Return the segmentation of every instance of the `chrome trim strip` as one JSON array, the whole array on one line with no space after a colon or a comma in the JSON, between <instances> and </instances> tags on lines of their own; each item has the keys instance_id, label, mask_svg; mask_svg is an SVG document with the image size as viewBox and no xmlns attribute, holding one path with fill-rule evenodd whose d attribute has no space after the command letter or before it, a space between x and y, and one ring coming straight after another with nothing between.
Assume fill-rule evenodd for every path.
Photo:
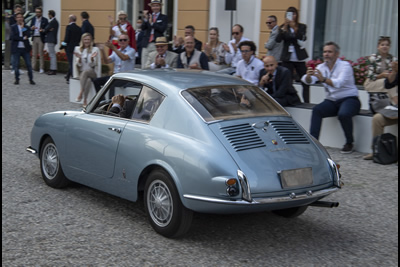
<instances>
[{"instance_id":1,"label":"chrome trim strip","mask_svg":"<svg viewBox=\"0 0 400 267\"><path fill-rule=\"evenodd\" d=\"M32 153L33 154L37 154L37 151L30 146L26 148L26 151Z\"/></svg>"},{"instance_id":2,"label":"chrome trim strip","mask_svg":"<svg viewBox=\"0 0 400 267\"><path fill-rule=\"evenodd\" d=\"M188 199L202 201L219 204L238 205L250 205L267 204L287 202L312 198L317 198L321 197L326 196L339 190L336 186L332 188L326 189L318 191L314 191L310 197L307 193L295 196L295 198L291 198L290 195L283 197L259 198L253 198L251 202L244 200L227 200L210 197L206 197L187 194L184 194L184 197Z\"/></svg>"},{"instance_id":3,"label":"chrome trim strip","mask_svg":"<svg viewBox=\"0 0 400 267\"><path fill-rule=\"evenodd\" d=\"M341 188L340 174L339 173L336 163L332 160L328 158L329 159L327 159L331 168L334 173L334 175L337 177L333 177L334 183L338 188Z\"/></svg>"}]
</instances>

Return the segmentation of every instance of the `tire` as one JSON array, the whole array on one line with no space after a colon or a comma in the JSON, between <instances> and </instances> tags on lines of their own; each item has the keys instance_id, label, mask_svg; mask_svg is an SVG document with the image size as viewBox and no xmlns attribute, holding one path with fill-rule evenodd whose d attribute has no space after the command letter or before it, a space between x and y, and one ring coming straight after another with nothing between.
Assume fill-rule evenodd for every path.
<instances>
[{"instance_id":1,"label":"tire","mask_svg":"<svg viewBox=\"0 0 400 267\"><path fill-rule=\"evenodd\" d=\"M144 201L145 210L149 221L154 230L158 233L169 238L175 238L180 237L187 233L190 228L193 216L193 211L190 210L183 206L175 185L166 171L162 170L156 170L151 172L145 184Z\"/></svg>"},{"instance_id":2,"label":"tire","mask_svg":"<svg viewBox=\"0 0 400 267\"><path fill-rule=\"evenodd\" d=\"M48 136L43 143L40 152L40 164L42 176L46 184L54 188L62 188L67 186L71 183L65 176L62 169L58 152L58 150L53 140Z\"/></svg>"},{"instance_id":3,"label":"tire","mask_svg":"<svg viewBox=\"0 0 400 267\"><path fill-rule=\"evenodd\" d=\"M308 207L309 206L301 206L299 207L290 208L286 209L278 210L271 211L275 214L283 217L290 218L294 218L299 216L305 212Z\"/></svg>"}]
</instances>

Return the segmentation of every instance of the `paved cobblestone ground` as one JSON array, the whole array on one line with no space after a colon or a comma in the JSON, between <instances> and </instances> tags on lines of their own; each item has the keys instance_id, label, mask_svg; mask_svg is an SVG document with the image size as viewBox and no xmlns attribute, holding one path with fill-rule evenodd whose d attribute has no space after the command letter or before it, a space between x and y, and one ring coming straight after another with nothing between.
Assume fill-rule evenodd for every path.
<instances>
[{"instance_id":1,"label":"paved cobblestone ground","mask_svg":"<svg viewBox=\"0 0 400 267\"><path fill-rule=\"evenodd\" d=\"M385 166L362 160L362 154L356 152L349 155L341 155L338 149L327 148L333 159L340 164L345 186L340 192L330 196L325 200L340 201L340 207L333 209L311 207L297 219L284 219L267 212L252 214L222 216L218 215L196 214L188 237L177 240L166 239L155 233L147 222L141 203L133 203L77 184L63 190L55 190L45 185L41 178L39 160L24 150L30 143L30 131L35 119L45 112L67 109L80 109L79 105L68 102L68 87L62 74L51 76L34 74L35 86L29 85L27 75L22 75L19 86L13 85L14 79L10 72L2 70L2 266L301 266L398 266L398 168L396 164Z\"/></svg>"}]
</instances>

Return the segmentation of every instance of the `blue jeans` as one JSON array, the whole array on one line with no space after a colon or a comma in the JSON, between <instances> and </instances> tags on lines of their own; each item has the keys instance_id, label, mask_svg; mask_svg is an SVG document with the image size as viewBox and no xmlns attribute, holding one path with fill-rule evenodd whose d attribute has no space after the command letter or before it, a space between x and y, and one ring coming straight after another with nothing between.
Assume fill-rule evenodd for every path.
<instances>
[{"instance_id":1,"label":"blue jeans","mask_svg":"<svg viewBox=\"0 0 400 267\"><path fill-rule=\"evenodd\" d=\"M319 139L320 132L323 118L330 117L338 116L340 122L344 132L347 144L351 144L354 142L353 135L353 126L352 117L358 114L361 106L361 104L358 97L349 97L334 101L325 99L323 102L317 105L313 109L310 130L310 134L317 139Z\"/></svg>"},{"instance_id":2,"label":"blue jeans","mask_svg":"<svg viewBox=\"0 0 400 267\"><path fill-rule=\"evenodd\" d=\"M25 62L28 72L29 80L33 80L32 66L31 64L30 53L25 50L27 49L23 48L17 48L17 50L16 52L12 54L12 64L14 71L16 80L19 80L20 71L19 73L20 57L22 56Z\"/></svg>"}]
</instances>

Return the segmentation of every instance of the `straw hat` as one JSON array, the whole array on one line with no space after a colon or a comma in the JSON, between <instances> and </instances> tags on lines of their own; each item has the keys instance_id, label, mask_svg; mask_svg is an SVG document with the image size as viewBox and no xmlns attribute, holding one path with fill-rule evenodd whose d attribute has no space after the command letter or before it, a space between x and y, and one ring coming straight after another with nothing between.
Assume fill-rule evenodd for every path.
<instances>
[{"instance_id":1,"label":"straw hat","mask_svg":"<svg viewBox=\"0 0 400 267\"><path fill-rule=\"evenodd\" d=\"M155 43L155 45L168 45L168 41L167 41L166 37L157 37Z\"/></svg>"},{"instance_id":2,"label":"straw hat","mask_svg":"<svg viewBox=\"0 0 400 267\"><path fill-rule=\"evenodd\" d=\"M163 5L162 1L158 0L152 0L149 4L149 6L152 6L154 4L159 4L160 6Z\"/></svg>"}]
</instances>

